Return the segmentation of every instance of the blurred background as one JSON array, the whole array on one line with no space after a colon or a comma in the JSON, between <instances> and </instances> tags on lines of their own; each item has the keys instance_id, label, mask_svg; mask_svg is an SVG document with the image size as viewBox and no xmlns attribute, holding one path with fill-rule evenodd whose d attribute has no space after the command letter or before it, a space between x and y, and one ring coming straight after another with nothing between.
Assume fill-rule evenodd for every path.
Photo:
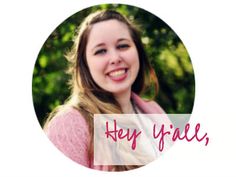
<instances>
[{"instance_id":1,"label":"blurred background","mask_svg":"<svg viewBox=\"0 0 236 177\"><path fill-rule=\"evenodd\" d=\"M168 113L191 113L193 108L195 92L195 87L194 72L189 55L183 43L174 31L163 21L154 15L142 9L132 6L116 4L103 4L105 5L94 6L83 10L71 16L58 26L50 35L42 47L38 55L33 73L32 87L33 101L36 115L41 126L49 113L57 106L63 103L70 94L70 91L67 84L70 76L65 73L68 65L64 56L67 51L69 51L73 43L73 39L76 29L84 18L90 13L100 9L113 9L119 11L130 19L135 21L141 29L143 42L149 59L152 66L155 70L159 81L159 94L155 99L163 108ZM152 90L142 96L148 97L152 94Z\"/></svg>"}]
</instances>

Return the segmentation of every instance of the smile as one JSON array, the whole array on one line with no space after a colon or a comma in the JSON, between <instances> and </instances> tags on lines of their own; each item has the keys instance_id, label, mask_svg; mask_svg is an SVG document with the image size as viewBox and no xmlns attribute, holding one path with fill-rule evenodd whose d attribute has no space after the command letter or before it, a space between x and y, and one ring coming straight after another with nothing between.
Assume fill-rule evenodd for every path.
<instances>
[{"instance_id":1,"label":"smile","mask_svg":"<svg viewBox=\"0 0 236 177\"><path fill-rule=\"evenodd\" d=\"M118 69L120 70L115 70L108 73L109 78L113 80L114 81L120 81L124 80L127 76L127 73L128 69Z\"/></svg>"},{"instance_id":2,"label":"smile","mask_svg":"<svg viewBox=\"0 0 236 177\"><path fill-rule=\"evenodd\" d=\"M115 77L120 76L124 74L125 74L126 70L124 69L115 71L109 73L110 76Z\"/></svg>"}]
</instances>

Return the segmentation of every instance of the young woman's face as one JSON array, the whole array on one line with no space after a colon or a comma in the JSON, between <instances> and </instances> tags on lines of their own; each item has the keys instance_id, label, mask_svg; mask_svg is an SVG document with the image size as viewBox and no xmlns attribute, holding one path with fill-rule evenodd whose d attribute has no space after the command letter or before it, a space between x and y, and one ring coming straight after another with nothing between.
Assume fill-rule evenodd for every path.
<instances>
[{"instance_id":1,"label":"young woman's face","mask_svg":"<svg viewBox=\"0 0 236 177\"><path fill-rule=\"evenodd\" d=\"M127 25L123 23L116 20L109 20L100 22L93 25L89 35L88 41L86 49L86 54L88 66L93 79L101 88L114 94L118 94L126 92L131 91L131 87L137 76L139 69L139 58L137 50L135 45L130 35Z\"/></svg>"}]
</instances>

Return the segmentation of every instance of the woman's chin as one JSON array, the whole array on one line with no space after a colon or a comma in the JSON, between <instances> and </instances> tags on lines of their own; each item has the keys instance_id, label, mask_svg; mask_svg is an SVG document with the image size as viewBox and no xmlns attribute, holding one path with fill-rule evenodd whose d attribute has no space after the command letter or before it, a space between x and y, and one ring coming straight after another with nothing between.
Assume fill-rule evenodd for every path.
<instances>
[{"instance_id":1,"label":"woman's chin","mask_svg":"<svg viewBox=\"0 0 236 177\"><path fill-rule=\"evenodd\" d=\"M111 90L110 92L114 95L120 95L130 93L131 89L131 87L125 87L123 88L116 88Z\"/></svg>"}]
</instances>

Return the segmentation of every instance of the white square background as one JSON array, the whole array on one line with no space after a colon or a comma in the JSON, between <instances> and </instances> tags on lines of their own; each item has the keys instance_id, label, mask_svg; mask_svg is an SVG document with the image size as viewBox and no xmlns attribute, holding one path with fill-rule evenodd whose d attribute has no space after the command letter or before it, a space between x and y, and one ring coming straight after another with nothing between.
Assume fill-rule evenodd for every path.
<instances>
[{"instance_id":1,"label":"white square background","mask_svg":"<svg viewBox=\"0 0 236 177\"><path fill-rule=\"evenodd\" d=\"M91 176L123 176L127 177L160 176L187 176L236 176L235 166L236 162L236 132L235 128L236 120L235 112L236 88L235 80L236 72L235 56L236 46L236 25L235 18L236 14L234 0L200 0L196 1L184 0L174 1L166 0L161 1L153 0L137 1L133 0L107 1L98 0L94 1L70 0L42 0L38 1L22 0L0 1L0 82L0 108L1 112L0 119L0 177L33 177L54 176L58 177ZM174 30L184 43L190 55L194 67L196 82L196 93L194 109L190 124L194 126L197 122L201 123L201 133L207 132L210 138L208 146L194 142L178 142L166 154L156 161L140 169L121 173L109 173L90 170L77 164L66 157L51 144L39 126L34 110L32 100L32 75L35 61L40 49L50 33L65 19L83 8L102 3L121 3L133 5L143 8L156 15L166 22Z\"/></svg>"}]
</instances>

